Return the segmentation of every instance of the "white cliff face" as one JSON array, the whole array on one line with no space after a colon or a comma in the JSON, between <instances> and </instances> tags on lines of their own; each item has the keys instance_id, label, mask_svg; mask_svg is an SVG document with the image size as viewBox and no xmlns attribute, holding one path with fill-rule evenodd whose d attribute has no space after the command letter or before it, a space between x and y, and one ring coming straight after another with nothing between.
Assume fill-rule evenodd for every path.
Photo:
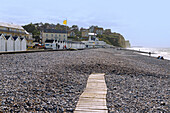
<instances>
[{"instance_id":1,"label":"white cliff face","mask_svg":"<svg viewBox=\"0 0 170 113\"><path fill-rule=\"evenodd\" d=\"M126 48L130 48L131 46L130 42L128 40L126 41L125 42L125 46Z\"/></svg>"}]
</instances>

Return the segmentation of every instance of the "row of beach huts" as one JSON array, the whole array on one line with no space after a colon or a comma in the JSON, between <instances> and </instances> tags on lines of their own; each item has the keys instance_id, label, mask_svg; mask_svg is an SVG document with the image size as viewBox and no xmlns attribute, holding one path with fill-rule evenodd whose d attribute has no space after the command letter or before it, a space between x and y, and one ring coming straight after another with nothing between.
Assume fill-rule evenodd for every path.
<instances>
[{"instance_id":1,"label":"row of beach huts","mask_svg":"<svg viewBox=\"0 0 170 113\"><path fill-rule=\"evenodd\" d=\"M53 40L46 40L45 43L45 48L48 49L54 49L52 50L61 49L82 49L86 48L86 45L84 43L80 42L76 41L78 42L74 41L67 41Z\"/></svg>"},{"instance_id":2,"label":"row of beach huts","mask_svg":"<svg viewBox=\"0 0 170 113\"><path fill-rule=\"evenodd\" d=\"M0 52L4 52L17 51L26 51L27 47L27 42L25 38L24 37L14 36L5 36L2 34L0 34Z\"/></svg>"},{"instance_id":3,"label":"row of beach huts","mask_svg":"<svg viewBox=\"0 0 170 113\"><path fill-rule=\"evenodd\" d=\"M44 44L44 48L47 49L57 50L62 49L80 49L101 47L109 47L109 45L105 43L107 42L101 41L99 41L96 37L92 39L90 35L88 41L72 41L52 39L50 40L46 40ZM16 36L11 36L13 35L8 36L1 34L0 35L0 52L5 52L22 51L26 51L27 49L27 41L24 37Z\"/></svg>"},{"instance_id":4,"label":"row of beach huts","mask_svg":"<svg viewBox=\"0 0 170 113\"><path fill-rule=\"evenodd\" d=\"M62 40L64 41L58 40L46 40L45 43L45 48L50 49L56 50L57 49L78 49L93 48L98 48L105 47L109 47L111 46L105 43L107 42L101 41L100 42L98 38L97 38L95 33L90 33L88 34L89 36L89 40L87 41L68 41Z\"/></svg>"}]
</instances>

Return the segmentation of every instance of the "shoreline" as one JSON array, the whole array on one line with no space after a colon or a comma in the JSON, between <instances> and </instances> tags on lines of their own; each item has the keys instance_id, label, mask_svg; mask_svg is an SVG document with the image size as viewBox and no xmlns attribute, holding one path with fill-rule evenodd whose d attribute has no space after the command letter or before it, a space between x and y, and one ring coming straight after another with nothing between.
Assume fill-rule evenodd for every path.
<instances>
[{"instance_id":1,"label":"shoreline","mask_svg":"<svg viewBox=\"0 0 170 113\"><path fill-rule=\"evenodd\" d=\"M18 112L30 112L34 111L49 112L64 112L64 111L72 113L74 110L80 95L84 90L86 86L88 76L92 73L106 73L106 78L105 78L108 89L107 100L107 106L110 112L114 112L119 111L124 112L128 110L130 112L134 112L141 111L145 109L148 111L152 111L161 109L165 111L169 110L168 105L169 98L167 98L169 90L167 89L169 88L168 83L170 79L170 61L166 60L159 60L154 58L141 55L137 54L136 52L130 51L119 50L111 48L104 49L89 49L81 51L61 51L45 52L14 54L6 54L0 55L2 61L0 65L2 71L0 74L0 85L1 83L0 92L0 111L5 112L11 112L9 111ZM154 99L157 99L158 103L155 103ZM135 108L132 111L131 108ZM161 96L161 100L159 99ZM155 93L160 92L162 93Z\"/></svg>"},{"instance_id":2,"label":"shoreline","mask_svg":"<svg viewBox=\"0 0 170 113\"><path fill-rule=\"evenodd\" d=\"M157 58L159 56L163 56L164 58L164 60L170 60L170 55L169 57L165 55L163 55L160 53L151 52L151 57ZM143 50L136 50L132 48L128 48L124 50L131 50L136 52L142 55L149 56L149 52L147 52ZM168 48L162 48L165 49L170 49ZM139 49L140 49L140 48L139 47ZM141 49L142 49L142 48L141 47ZM151 49L152 49L152 48L151 47ZM155 48L154 47L154 49L155 49ZM158 47L158 49L159 49L159 48Z\"/></svg>"}]
</instances>

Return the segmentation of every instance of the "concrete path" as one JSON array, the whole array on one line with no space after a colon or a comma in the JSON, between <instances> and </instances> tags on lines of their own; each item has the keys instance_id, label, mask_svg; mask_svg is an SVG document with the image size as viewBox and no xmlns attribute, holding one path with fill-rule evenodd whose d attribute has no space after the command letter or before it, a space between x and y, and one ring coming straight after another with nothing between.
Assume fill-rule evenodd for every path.
<instances>
[{"instance_id":1,"label":"concrete path","mask_svg":"<svg viewBox=\"0 0 170 113\"><path fill-rule=\"evenodd\" d=\"M105 74L104 74L98 73L100 74L91 74L88 79L86 88L85 90L80 97L75 110L74 113L108 113L108 112L106 104L106 99L107 89L104 77Z\"/></svg>"}]
</instances>

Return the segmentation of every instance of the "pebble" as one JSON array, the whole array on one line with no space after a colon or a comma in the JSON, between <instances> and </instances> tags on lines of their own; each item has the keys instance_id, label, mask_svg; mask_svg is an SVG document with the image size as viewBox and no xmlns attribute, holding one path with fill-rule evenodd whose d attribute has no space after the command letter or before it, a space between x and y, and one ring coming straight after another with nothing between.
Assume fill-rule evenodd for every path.
<instances>
[{"instance_id":1,"label":"pebble","mask_svg":"<svg viewBox=\"0 0 170 113\"><path fill-rule=\"evenodd\" d=\"M143 112L162 111L169 112L169 106L168 102L170 101L168 97L169 92L169 88L168 84L170 80L169 74L170 72L170 61L165 60L160 62L154 58L140 55L134 53L121 50L112 49L92 49L80 51L61 51L32 53L12 54L8 54L0 55L1 62L0 65L1 72L0 73L0 112L36 112L34 111L43 112L65 112L72 113L74 110L78 101L79 97L84 90L86 86L87 81L88 77L91 73L106 73L105 79L108 88L107 101L107 106L110 113L115 112Z\"/></svg>"}]
</instances>

